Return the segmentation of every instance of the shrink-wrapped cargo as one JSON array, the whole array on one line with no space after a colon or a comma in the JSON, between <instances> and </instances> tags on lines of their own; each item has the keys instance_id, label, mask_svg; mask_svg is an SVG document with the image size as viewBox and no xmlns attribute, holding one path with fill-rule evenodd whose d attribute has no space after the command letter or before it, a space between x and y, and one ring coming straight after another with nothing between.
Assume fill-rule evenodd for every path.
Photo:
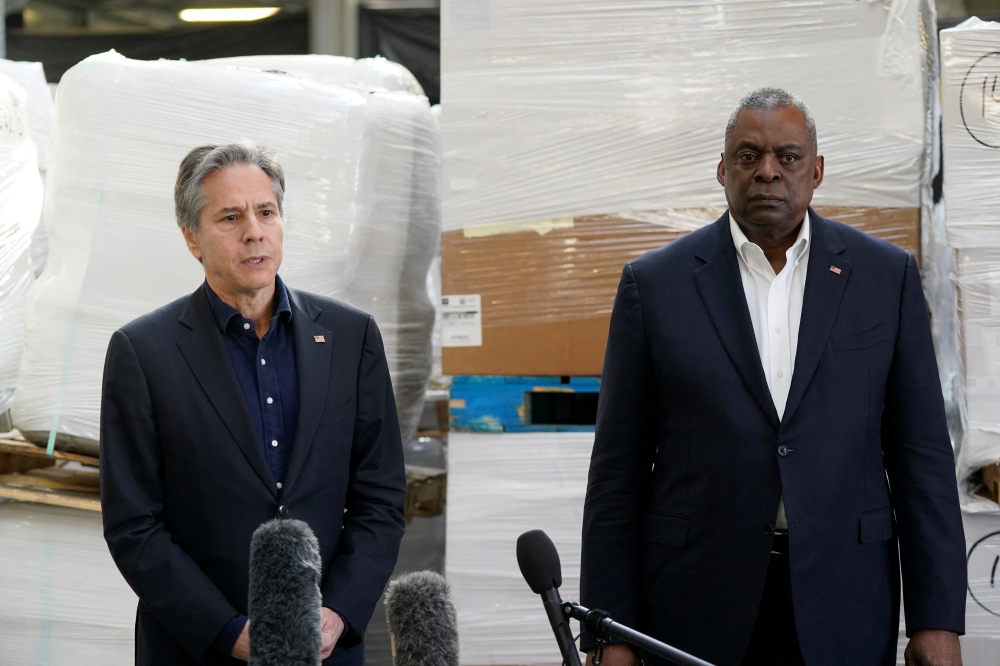
<instances>
[{"instance_id":1,"label":"shrink-wrapped cargo","mask_svg":"<svg viewBox=\"0 0 1000 666\"><path fill-rule=\"evenodd\" d=\"M1000 459L1000 214L996 205L997 175L1000 171L1000 92L994 87L1000 71L1000 23L983 22L975 18L941 33L943 122L944 194L948 243L955 249L954 275L958 290L958 339L959 369L958 392L963 434L958 459L958 475L964 486L970 474ZM996 503L966 495L963 499L967 510L999 511Z\"/></svg>"},{"instance_id":2,"label":"shrink-wrapped cargo","mask_svg":"<svg viewBox=\"0 0 1000 666\"><path fill-rule=\"evenodd\" d=\"M827 175L814 200L821 213L870 230L919 255L921 207L929 214L936 87L936 31L932 2L816 2L723 0L719 2L662 1L624 4L607 0L495 0L486 4L446 0L442 6L443 295L480 295L481 310L443 313L444 371L449 374L599 374L610 312L622 265L642 253L716 219L727 203L715 176L729 114L744 94L763 86L781 87L803 98L815 115ZM480 323L480 336L450 336L451 322L460 328L473 318Z\"/></svg>"},{"instance_id":3,"label":"shrink-wrapped cargo","mask_svg":"<svg viewBox=\"0 0 1000 666\"><path fill-rule=\"evenodd\" d=\"M0 416L10 408L15 387L23 342L23 314L26 294L34 279L30 253L31 239L37 225L42 205L42 185L37 166L36 148L30 137L27 97L25 91L10 78L0 73L0 328Z\"/></svg>"},{"instance_id":4,"label":"shrink-wrapped cargo","mask_svg":"<svg viewBox=\"0 0 1000 666\"><path fill-rule=\"evenodd\" d=\"M204 279L201 268L188 252L174 220L172 190L180 159L194 146L248 138L275 149L286 173L283 278L291 287L340 298L373 313L383 332L405 437L414 429L430 364L430 334L434 312L422 289L412 301L411 278L424 284L437 229L437 131L426 98L409 93L335 85L305 77L206 63L132 61L111 52L86 59L63 76L57 96L45 217L51 244L50 263L28 305L25 349L14 421L30 439L95 453L104 353L111 333L125 323L194 290Z\"/></svg>"}]
</instances>

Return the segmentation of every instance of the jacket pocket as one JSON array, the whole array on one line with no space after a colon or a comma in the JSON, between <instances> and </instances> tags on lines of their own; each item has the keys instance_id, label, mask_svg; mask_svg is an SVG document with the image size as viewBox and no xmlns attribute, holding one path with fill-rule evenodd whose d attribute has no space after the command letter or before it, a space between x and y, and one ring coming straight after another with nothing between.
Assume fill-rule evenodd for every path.
<instances>
[{"instance_id":1,"label":"jacket pocket","mask_svg":"<svg viewBox=\"0 0 1000 666\"><path fill-rule=\"evenodd\" d=\"M834 347L839 350L856 350L869 348L881 343L888 339L889 335L889 330L882 322L875 326L866 330L852 333L840 334L835 334L831 336Z\"/></svg>"},{"instance_id":2,"label":"jacket pocket","mask_svg":"<svg viewBox=\"0 0 1000 666\"><path fill-rule=\"evenodd\" d=\"M686 546L690 518L674 515L651 513L646 513L644 525L644 537L646 541L679 548Z\"/></svg>"},{"instance_id":3,"label":"jacket pocket","mask_svg":"<svg viewBox=\"0 0 1000 666\"><path fill-rule=\"evenodd\" d=\"M865 513L861 515L859 527L859 541L864 544L880 542L892 538L894 534L893 513L891 507L887 507L874 511Z\"/></svg>"}]
</instances>

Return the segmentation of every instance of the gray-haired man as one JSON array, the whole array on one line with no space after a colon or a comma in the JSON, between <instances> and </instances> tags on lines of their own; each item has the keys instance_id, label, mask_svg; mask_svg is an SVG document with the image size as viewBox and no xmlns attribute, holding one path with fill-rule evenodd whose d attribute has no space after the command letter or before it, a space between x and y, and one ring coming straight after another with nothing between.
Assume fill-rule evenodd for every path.
<instances>
[{"instance_id":1,"label":"gray-haired man","mask_svg":"<svg viewBox=\"0 0 1000 666\"><path fill-rule=\"evenodd\" d=\"M127 324L113 335L107 354L101 415L101 466L105 535L114 560L139 598L136 631L137 665L232 664L247 660L251 651L247 613L249 545L254 528L274 517L307 521L319 540L322 564L323 664L363 664L363 633L395 562L402 534L405 479L395 405L379 330L370 316L341 302L287 288L277 274L282 258L283 172L274 154L249 142L195 148L182 162L175 187L175 215L189 249L205 270L206 283L192 294Z\"/></svg>"}]
</instances>

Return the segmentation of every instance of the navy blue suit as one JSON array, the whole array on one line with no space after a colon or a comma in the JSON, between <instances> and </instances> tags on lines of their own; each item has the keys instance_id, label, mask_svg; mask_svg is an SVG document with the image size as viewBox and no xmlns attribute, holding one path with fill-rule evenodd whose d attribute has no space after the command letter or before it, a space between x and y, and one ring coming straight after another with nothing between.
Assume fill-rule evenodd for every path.
<instances>
[{"instance_id":1,"label":"navy blue suit","mask_svg":"<svg viewBox=\"0 0 1000 666\"><path fill-rule=\"evenodd\" d=\"M267 461L205 290L200 288L192 294L134 321L113 334L107 354L101 412L101 488L105 534L113 559L139 599L136 627L136 664L151 665L240 664L213 647L213 642L233 617L247 612L250 539L257 526L277 516L307 521L321 546L323 605L336 610L350 627L325 665L363 664L363 633L394 566L404 528L405 473L394 399L380 333L371 316L337 301L288 289L300 405L285 476L280 490Z\"/></svg>"},{"instance_id":2,"label":"navy blue suit","mask_svg":"<svg viewBox=\"0 0 1000 666\"><path fill-rule=\"evenodd\" d=\"M808 665L895 664L901 571L908 634L923 627L964 632L966 578L963 534L953 460L926 308L915 260L902 250L810 211L813 228L795 366L784 418L779 421L767 386L742 285L728 216L625 265L611 319L584 517L581 592L583 604L609 611L613 618L721 666L739 664L748 643L765 580L779 500L783 494L788 522L792 594L801 652Z\"/></svg>"}]
</instances>

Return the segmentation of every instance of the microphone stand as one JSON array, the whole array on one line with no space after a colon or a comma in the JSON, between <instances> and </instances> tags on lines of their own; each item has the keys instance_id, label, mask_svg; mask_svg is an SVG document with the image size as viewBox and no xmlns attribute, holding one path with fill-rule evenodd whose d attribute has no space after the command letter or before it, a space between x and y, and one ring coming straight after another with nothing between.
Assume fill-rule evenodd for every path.
<instances>
[{"instance_id":1,"label":"microphone stand","mask_svg":"<svg viewBox=\"0 0 1000 666\"><path fill-rule=\"evenodd\" d=\"M611 638L616 638L631 644L659 657L683 666L712 666L712 664L652 638L646 635L613 621L607 613L596 609L592 610L572 602L563 602L562 607L564 615L580 621L583 626L600 640L606 642Z\"/></svg>"}]
</instances>

